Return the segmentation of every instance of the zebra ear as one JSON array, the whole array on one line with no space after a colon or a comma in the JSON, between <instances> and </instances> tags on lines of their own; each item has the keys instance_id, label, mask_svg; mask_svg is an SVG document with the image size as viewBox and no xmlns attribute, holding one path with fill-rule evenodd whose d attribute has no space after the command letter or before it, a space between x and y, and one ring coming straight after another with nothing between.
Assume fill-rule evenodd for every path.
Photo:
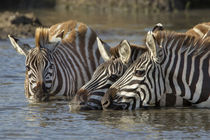
<instances>
[{"instance_id":1,"label":"zebra ear","mask_svg":"<svg viewBox=\"0 0 210 140\"><path fill-rule=\"evenodd\" d=\"M64 37L64 30L59 33L55 35L51 36L49 36L49 42L61 42Z\"/></svg>"},{"instance_id":2,"label":"zebra ear","mask_svg":"<svg viewBox=\"0 0 210 140\"><path fill-rule=\"evenodd\" d=\"M152 32L163 31L164 29L163 25L160 23L158 23L153 27Z\"/></svg>"},{"instance_id":3,"label":"zebra ear","mask_svg":"<svg viewBox=\"0 0 210 140\"><path fill-rule=\"evenodd\" d=\"M157 60L158 58L157 54L157 50L158 48L156 46L154 38L153 33L154 32L150 31L147 33L146 40L146 45L150 52L152 57Z\"/></svg>"},{"instance_id":4,"label":"zebra ear","mask_svg":"<svg viewBox=\"0 0 210 140\"><path fill-rule=\"evenodd\" d=\"M11 35L8 35L10 41L12 45L19 54L27 56L27 55L29 52L31 48L29 45L30 44L25 44L20 41L18 41L20 40Z\"/></svg>"},{"instance_id":5,"label":"zebra ear","mask_svg":"<svg viewBox=\"0 0 210 140\"><path fill-rule=\"evenodd\" d=\"M109 47L106 43L102 42L97 36L97 42L99 51L101 55L105 62L106 61L107 61L111 59L110 49L110 45Z\"/></svg>"},{"instance_id":6,"label":"zebra ear","mask_svg":"<svg viewBox=\"0 0 210 140\"><path fill-rule=\"evenodd\" d=\"M131 49L129 44L127 40L123 40L120 45L120 47L118 51L119 51L120 59L121 59L123 63L128 63L130 59L131 53Z\"/></svg>"}]
</instances>

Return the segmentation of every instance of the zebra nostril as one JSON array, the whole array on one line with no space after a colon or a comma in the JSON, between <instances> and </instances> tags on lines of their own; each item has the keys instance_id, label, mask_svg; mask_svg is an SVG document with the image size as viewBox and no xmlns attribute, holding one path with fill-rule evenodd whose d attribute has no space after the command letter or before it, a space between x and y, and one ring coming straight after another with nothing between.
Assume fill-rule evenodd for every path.
<instances>
[{"instance_id":1,"label":"zebra nostril","mask_svg":"<svg viewBox=\"0 0 210 140\"><path fill-rule=\"evenodd\" d=\"M104 108L108 108L109 107L111 103L110 100L106 99L104 100L102 100L102 105Z\"/></svg>"},{"instance_id":2,"label":"zebra nostril","mask_svg":"<svg viewBox=\"0 0 210 140\"><path fill-rule=\"evenodd\" d=\"M85 102L80 102L79 106L80 105L85 105Z\"/></svg>"},{"instance_id":3,"label":"zebra nostril","mask_svg":"<svg viewBox=\"0 0 210 140\"><path fill-rule=\"evenodd\" d=\"M113 99L113 96L116 95L117 89L115 88L110 88L105 94L102 99L101 102L103 108L106 109L111 108L113 105L113 101L112 103Z\"/></svg>"},{"instance_id":4,"label":"zebra nostril","mask_svg":"<svg viewBox=\"0 0 210 140\"><path fill-rule=\"evenodd\" d=\"M105 101L103 104L103 106L107 106L105 105L109 104L109 101Z\"/></svg>"}]
</instances>

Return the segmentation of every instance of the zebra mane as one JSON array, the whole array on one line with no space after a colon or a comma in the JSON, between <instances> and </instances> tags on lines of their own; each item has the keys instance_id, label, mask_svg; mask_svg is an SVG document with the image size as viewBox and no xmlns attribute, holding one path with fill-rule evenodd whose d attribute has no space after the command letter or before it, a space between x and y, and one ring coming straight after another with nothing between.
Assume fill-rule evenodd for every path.
<instances>
[{"instance_id":1,"label":"zebra mane","mask_svg":"<svg viewBox=\"0 0 210 140\"><path fill-rule=\"evenodd\" d=\"M49 43L49 28L36 28L35 35L35 43L37 48L40 49L40 48L45 46L45 45Z\"/></svg>"},{"instance_id":2,"label":"zebra mane","mask_svg":"<svg viewBox=\"0 0 210 140\"><path fill-rule=\"evenodd\" d=\"M178 43L179 44L175 46L165 45L161 46L166 49L166 48L171 47L176 47L180 48L184 51L188 49L191 50L188 52L193 52L197 54L197 53L199 54L205 51L209 51L210 49L209 45L210 47L210 39L206 38L207 39L202 39L198 37L195 37L195 36L183 33L180 33L168 31L159 31L161 32L154 33L155 40L158 45L163 44L169 44L169 42L173 41Z\"/></svg>"},{"instance_id":3,"label":"zebra mane","mask_svg":"<svg viewBox=\"0 0 210 140\"><path fill-rule=\"evenodd\" d=\"M110 49L110 53L112 57L117 58L119 57L119 51L120 45L122 41L117 45L118 46L112 47ZM138 45L131 43L129 43L131 48L131 52L135 51L136 50L147 50L147 47L142 45Z\"/></svg>"}]
</instances>

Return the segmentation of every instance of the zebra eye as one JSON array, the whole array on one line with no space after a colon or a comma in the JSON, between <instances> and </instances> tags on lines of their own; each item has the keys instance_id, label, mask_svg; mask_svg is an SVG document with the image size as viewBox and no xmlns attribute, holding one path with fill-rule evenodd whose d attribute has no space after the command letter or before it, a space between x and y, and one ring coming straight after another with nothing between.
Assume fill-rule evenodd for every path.
<instances>
[{"instance_id":1,"label":"zebra eye","mask_svg":"<svg viewBox=\"0 0 210 140\"><path fill-rule=\"evenodd\" d=\"M26 69L28 72L30 69L30 68L27 64Z\"/></svg>"},{"instance_id":2,"label":"zebra eye","mask_svg":"<svg viewBox=\"0 0 210 140\"><path fill-rule=\"evenodd\" d=\"M54 64L51 64L49 68L52 69L54 69Z\"/></svg>"},{"instance_id":3,"label":"zebra eye","mask_svg":"<svg viewBox=\"0 0 210 140\"><path fill-rule=\"evenodd\" d=\"M145 70L136 70L135 72L135 76L140 77L144 76L145 72Z\"/></svg>"},{"instance_id":4,"label":"zebra eye","mask_svg":"<svg viewBox=\"0 0 210 140\"><path fill-rule=\"evenodd\" d=\"M114 81L118 79L118 76L116 75L111 75L109 78L109 80Z\"/></svg>"}]
</instances>

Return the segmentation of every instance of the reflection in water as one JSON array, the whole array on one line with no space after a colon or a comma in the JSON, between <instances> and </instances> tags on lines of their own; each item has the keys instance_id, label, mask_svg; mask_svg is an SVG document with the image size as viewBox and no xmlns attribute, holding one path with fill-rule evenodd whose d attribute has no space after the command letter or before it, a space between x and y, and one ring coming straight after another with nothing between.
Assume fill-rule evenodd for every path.
<instances>
[{"instance_id":1,"label":"reflection in water","mask_svg":"<svg viewBox=\"0 0 210 140\"><path fill-rule=\"evenodd\" d=\"M66 106L67 102L61 101L59 103L59 101L55 103L51 102L45 103L29 104L27 110L27 112L25 116L25 120L29 122L31 122L27 124L31 127L46 127L56 125L56 122L62 121L66 119L65 117L67 117L65 114L68 113L68 107ZM68 116L68 120L69 119L72 118Z\"/></svg>"},{"instance_id":2,"label":"reflection in water","mask_svg":"<svg viewBox=\"0 0 210 140\"><path fill-rule=\"evenodd\" d=\"M104 111L100 113L93 113L95 112L88 113L86 120L94 120L99 121L104 125L109 126L112 128L117 128L122 130L136 133L141 134L141 133L144 135L150 133L152 138L157 137L163 137L167 135L167 133L171 134L172 133L180 133L180 138L200 137L199 135L209 136L207 132L205 131L210 132L210 110L208 109L197 109L183 108L177 109L169 108L167 109L155 109L143 110L145 109L134 111Z\"/></svg>"}]
</instances>

